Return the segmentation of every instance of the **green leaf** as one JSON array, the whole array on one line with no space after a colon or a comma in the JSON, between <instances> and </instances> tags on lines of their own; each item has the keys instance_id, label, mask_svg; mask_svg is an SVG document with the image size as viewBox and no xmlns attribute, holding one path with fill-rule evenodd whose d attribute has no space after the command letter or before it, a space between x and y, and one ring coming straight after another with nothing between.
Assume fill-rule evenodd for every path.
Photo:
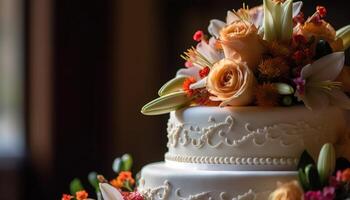
<instances>
[{"instance_id":1,"label":"green leaf","mask_svg":"<svg viewBox=\"0 0 350 200\"><path fill-rule=\"evenodd\" d=\"M275 83L274 86L275 84L275 88L276 88L278 93L282 95L289 95L294 93L294 91L293 87L288 84L284 83Z\"/></svg>"},{"instance_id":2,"label":"green leaf","mask_svg":"<svg viewBox=\"0 0 350 200\"><path fill-rule=\"evenodd\" d=\"M121 169L124 171L128 171L131 170L133 162L133 160L131 156L132 155L126 154L124 154L121 159L122 161L122 165Z\"/></svg>"},{"instance_id":3,"label":"green leaf","mask_svg":"<svg viewBox=\"0 0 350 200\"><path fill-rule=\"evenodd\" d=\"M315 165L316 164L312 157L310 155L306 150L304 150L301 155L297 166L297 169L305 169L307 165L311 164Z\"/></svg>"},{"instance_id":4,"label":"green leaf","mask_svg":"<svg viewBox=\"0 0 350 200\"><path fill-rule=\"evenodd\" d=\"M325 143L321 149L318 160L317 167L320 176L320 180L322 184L322 185L326 185L328 182L330 177L334 171L335 170L336 158L334 146L330 143Z\"/></svg>"},{"instance_id":5,"label":"green leaf","mask_svg":"<svg viewBox=\"0 0 350 200\"><path fill-rule=\"evenodd\" d=\"M162 86L158 92L158 95L161 96L175 92L180 91L182 90L183 82L189 77L185 76L179 76L170 80Z\"/></svg>"},{"instance_id":6,"label":"green leaf","mask_svg":"<svg viewBox=\"0 0 350 200\"><path fill-rule=\"evenodd\" d=\"M307 180L306 175L303 168L301 168L298 170L298 174L299 182L302 187L304 191L306 191L310 190L310 186Z\"/></svg>"},{"instance_id":7,"label":"green leaf","mask_svg":"<svg viewBox=\"0 0 350 200\"><path fill-rule=\"evenodd\" d=\"M193 98L188 97L188 95L183 91L179 91L181 92L176 92L165 95L158 98L152 101L147 104L142 108L141 113L145 114L146 115L158 115L168 113L186 106L190 104L190 103Z\"/></svg>"},{"instance_id":8,"label":"green leaf","mask_svg":"<svg viewBox=\"0 0 350 200\"><path fill-rule=\"evenodd\" d=\"M320 189L321 187L321 185L318 172L316 166L312 164L309 164L305 169L305 173L307 181L310 187L310 189L315 190Z\"/></svg>"},{"instance_id":9,"label":"green leaf","mask_svg":"<svg viewBox=\"0 0 350 200\"><path fill-rule=\"evenodd\" d=\"M81 182L78 178L76 178L72 180L70 184L70 191L71 195L75 195L76 193L77 192L83 190L84 190L84 189Z\"/></svg>"},{"instance_id":10,"label":"green leaf","mask_svg":"<svg viewBox=\"0 0 350 200\"><path fill-rule=\"evenodd\" d=\"M99 190L99 182L97 178L97 175L99 175L95 172L90 172L88 175L88 179L90 184L94 187L96 192L100 191Z\"/></svg>"},{"instance_id":11,"label":"green leaf","mask_svg":"<svg viewBox=\"0 0 350 200\"><path fill-rule=\"evenodd\" d=\"M336 36L337 38L341 38L343 41L343 46L345 51L348 47L349 49L350 43L350 25L346 25L348 26L345 26L341 28L336 31Z\"/></svg>"},{"instance_id":12,"label":"green leaf","mask_svg":"<svg viewBox=\"0 0 350 200\"><path fill-rule=\"evenodd\" d=\"M120 159L119 157L115 159L112 166L113 171L118 174L122 169L122 162L121 157Z\"/></svg>"}]
</instances>

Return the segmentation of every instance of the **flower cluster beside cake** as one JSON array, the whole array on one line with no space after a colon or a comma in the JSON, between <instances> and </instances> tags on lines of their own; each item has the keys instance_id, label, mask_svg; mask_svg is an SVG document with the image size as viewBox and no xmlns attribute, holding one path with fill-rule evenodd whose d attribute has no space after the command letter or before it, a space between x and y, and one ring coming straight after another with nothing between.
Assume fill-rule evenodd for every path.
<instances>
[{"instance_id":1,"label":"flower cluster beside cake","mask_svg":"<svg viewBox=\"0 0 350 200\"><path fill-rule=\"evenodd\" d=\"M163 85L158 93L159 97L145 105L140 112L146 115L171 114L167 125L168 151L165 155L165 162L149 164L142 169L137 186L130 188L131 178L116 185L116 181L108 182L100 177L101 184L96 190L101 191L100 199L111 200L131 199L162 200L287 200L317 200L350 199L350 134L347 115L350 108L350 67L344 66L346 49L350 46L350 25L336 30L326 21L327 11L324 6L317 6L315 12L307 18L301 11L302 3L289 0L264 0L263 5L251 8L245 5L238 10L227 11L226 21L211 20L206 34L200 30L194 33L193 38L197 44L186 51L181 56L185 61L184 68L180 69L174 78ZM132 177L123 172L122 177Z\"/></svg>"}]
</instances>

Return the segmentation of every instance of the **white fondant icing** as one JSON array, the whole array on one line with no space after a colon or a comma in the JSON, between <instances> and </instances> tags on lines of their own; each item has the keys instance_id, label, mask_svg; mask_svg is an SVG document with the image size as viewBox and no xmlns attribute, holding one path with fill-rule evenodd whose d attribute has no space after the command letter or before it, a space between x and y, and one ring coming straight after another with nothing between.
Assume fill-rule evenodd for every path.
<instances>
[{"instance_id":1,"label":"white fondant icing","mask_svg":"<svg viewBox=\"0 0 350 200\"><path fill-rule=\"evenodd\" d=\"M168 151L165 155L165 163L159 163L148 165L142 169L139 190L148 200L267 200L269 195L276 187L276 182L286 182L297 178L296 165L301 152L306 149L315 159L322 145L328 141L336 145L337 153L342 152L350 157L350 131L346 131L347 122L344 111L334 107L330 107L325 110L314 112L300 106L284 108L240 107L192 107L172 112L168 124Z\"/></svg>"},{"instance_id":2,"label":"white fondant icing","mask_svg":"<svg viewBox=\"0 0 350 200\"><path fill-rule=\"evenodd\" d=\"M261 166L255 169L250 167L250 170L295 170L295 158L299 157L303 150L307 149L311 155L316 158L322 145L327 142L336 143L340 135L345 131L346 123L343 111L335 107L331 107L325 110L314 112L300 106L293 107L280 107L267 109L259 107L227 107L223 108L215 107L192 107L172 112L168 124L168 155L172 157L165 160L194 163L214 164L249 165ZM264 163L269 166L263 168ZM286 165L291 167L286 169Z\"/></svg>"},{"instance_id":3,"label":"white fondant icing","mask_svg":"<svg viewBox=\"0 0 350 200\"><path fill-rule=\"evenodd\" d=\"M152 200L159 199L156 192L148 192L151 191L158 191L161 187L161 194L163 194L164 188L168 188L166 197L162 200L246 200L267 200L270 192L274 190L278 181L282 182L286 182L291 180L297 178L297 172L283 171L265 171L214 171L180 168L175 168L168 166L163 163L156 163L145 166L142 170L141 175L143 180L139 187L139 191L146 196L147 200Z\"/></svg>"}]
</instances>

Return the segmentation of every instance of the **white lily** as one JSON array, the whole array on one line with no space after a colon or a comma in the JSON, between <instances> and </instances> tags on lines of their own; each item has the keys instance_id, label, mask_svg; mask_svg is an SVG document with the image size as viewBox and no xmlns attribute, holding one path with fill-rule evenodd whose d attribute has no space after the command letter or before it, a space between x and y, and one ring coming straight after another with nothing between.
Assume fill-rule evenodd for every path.
<instances>
[{"instance_id":1,"label":"white lily","mask_svg":"<svg viewBox=\"0 0 350 200\"><path fill-rule=\"evenodd\" d=\"M292 37L293 29L293 16L292 12L293 12L292 4L293 0L287 0L284 2L276 2L272 0L264 0L264 5L263 3L264 9L264 39L268 41L288 41Z\"/></svg>"},{"instance_id":2,"label":"white lily","mask_svg":"<svg viewBox=\"0 0 350 200\"><path fill-rule=\"evenodd\" d=\"M209 43L205 42L204 40L197 44L196 49L199 53L203 55L209 62L214 64L215 63L220 60L224 58L224 54L222 50L218 50L214 47L217 41L214 37L209 38ZM189 76L193 77L197 80L200 80L199 72L204 66L199 66L198 64L194 63L193 62L193 66L188 68L183 68L179 70L178 69L176 76Z\"/></svg>"},{"instance_id":3,"label":"white lily","mask_svg":"<svg viewBox=\"0 0 350 200\"><path fill-rule=\"evenodd\" d=\"M209 25L208 28L208 32L213 36L217 38L219 38L219 34L221 29L225 26L232 23L233 22L239 20L239 18L232 11L228 11L227 14L226 18L226 22L224 22L220 20L215 19L211 20ZM254 24L259 30L259 34L263 32L263 28L264 10L262 5L253 8L249 10L250 19L251 21L250 22ZM299 14L303 4L301 0L297 2L293 3L292 14L293 18Z\"/></svg>"},{"instance_id":4,"label":"white lily","mask_svg":"<svg viewBox=\"0 0 350 200\"><path fill-rule=\"evenodd\" d=\"M102 195L104 200L122 200L124 199L121 193L115 188L107 183L101 183L99 184Z\"/></svg>"},{"instance_id":5,"label":"white lily","mask_svg":"<svg viewBox=\"0 0 350 200\"><path fill-rule=\"evenodd\" d=\"M343 67L345 58L344 52L337 52L325 56L315 61L311 64L307 65L302 69L300 77L294 80L297 85L297 90L295 94L299 100L303 101L306 107L313 110L322 109L330 105L334 105L346 109L350 109L350 100L346 94L341 90L341 83L333 81L337 78Z\"/></svg>"}]
</instances>

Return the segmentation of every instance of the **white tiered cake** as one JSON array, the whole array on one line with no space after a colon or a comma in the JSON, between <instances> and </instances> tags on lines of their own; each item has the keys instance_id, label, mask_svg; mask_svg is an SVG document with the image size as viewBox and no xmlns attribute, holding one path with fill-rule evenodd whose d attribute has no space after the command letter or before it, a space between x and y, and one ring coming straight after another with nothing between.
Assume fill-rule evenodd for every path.
<instances>
[{"instance_id":1,"label":"white tiered cake","mask_svg":"<svg viewBox=\"0 0 350 200\"><path fill-rule=\"evenodd\" d=\"M146 166L142 170L139 190L149 199L155 200L160 199L168 200L187 199L216 199L221 200L232 199L265 200L276 187L277 182L285 182L297 178L297 167L298 159L305 148L315 159L323 144L328 142L336 144L341 138L346 128L345 112L333 106L318 112L313 112L301 106L265 108L257 107L227 107L223 108L213 107L192 107L172 112L168 124L168 151L165 155L165 162L151 164Z\"/></svg>"},{"instance_id":2,"label":"white tiered cake","mask_svg":"<svg viewBox=\"0 0 350 200\"><path fill-rule=\"evenodd\" d=\"M345 110L350 110L350 67L344 66L345 58L344 51L350 47L350 24L336 31L325 19L328 10L322 6L317 6L314 14L305 19L301 11L302 3L291 0L264 0L262 5L250 9L245 5L239 10L228 11L225 21L211 20L208 29L208 36L202 31L196 31L193 38L197 43L195 47L188 49L181 57L186 60L185 67L179 70L174 78L162 86L158 93L159 97L148 103L141 110L142 114L151 115L170 113L168 125L168 151L165 155L165 162L150 164L142 169L139 190L149 200L189 200L193 199L210 200L292 200L339 199L350 198L350 188L338 186L350 184L350 166L349 179L332 176L343 172L335 158L341 156L349 158L350 148L348 125ZM350 164L346 159L340 158L345 163ZM334 180L339 182L333 185Z\"/></svg>"}]
</instances>

